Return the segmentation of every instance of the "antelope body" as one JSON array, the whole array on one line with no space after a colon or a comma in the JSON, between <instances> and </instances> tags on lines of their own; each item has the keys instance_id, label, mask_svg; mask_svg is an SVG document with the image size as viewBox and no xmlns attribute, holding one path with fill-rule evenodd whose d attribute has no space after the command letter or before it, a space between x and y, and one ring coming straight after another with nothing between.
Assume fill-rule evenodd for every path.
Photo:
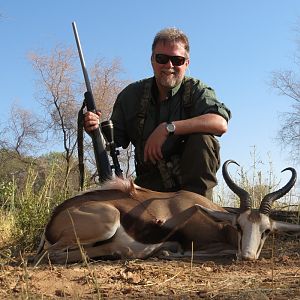
<instances>
[{"instance_id":1,"label":"antelope body","mask_svg":"<svg viewBox=\"0 0 300 300\"><path fill-rule=\"evenodd\" d=\"M227 171L228 164L236 162L228 160L223 166L223 175L227 185L240 197L240 214L232 214L203 196L183 190L177 192L167 193L156 192L139 187L127 180L115 179L107 183L103 188L87 192L69 199L56 207L49 222L46 227L44 235L46 242L41 244L36 260L38 260L47 253L50 260L56 263L76 262L82 260L82 249L89 258L111 257L126 258L146 258L155 254L160 250L167 250L174 254L186 255L193 249L195 255L220 255L236 253L242 259L254 260L258 258L265 240L269 233L276 230L281 231L300 232L300 225L274 221L269 216L272 202L287 193L292 187L296 180L296 171L291 168L287 168L292 172L292 176L288 183L281 189L265 196L258 211L251 209L251 200L248 193L236 185L230 178Z\"/></svg>"}]
</instances>

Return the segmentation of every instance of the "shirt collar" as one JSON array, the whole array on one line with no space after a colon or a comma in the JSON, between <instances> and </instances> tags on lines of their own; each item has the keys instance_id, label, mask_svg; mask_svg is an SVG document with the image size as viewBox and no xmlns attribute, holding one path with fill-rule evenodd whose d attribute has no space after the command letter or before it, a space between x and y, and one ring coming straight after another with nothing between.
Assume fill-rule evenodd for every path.
<instances>
[{"instance_id":1,"label":"shirt collar","mask_svg":"<svg viewBox=\"0 0 300 300\"><path fill-rule=\"evenodd\" d=\"M152 92L152 101L155 102L157 101L158 97L158 89L157 84L155 78L156 77L153 77ZM177 93L182 85L182 84L184 80L181 83L172 89L171 88L170 95L172 97L177 94Z\"/></svg>"}]
</instances>

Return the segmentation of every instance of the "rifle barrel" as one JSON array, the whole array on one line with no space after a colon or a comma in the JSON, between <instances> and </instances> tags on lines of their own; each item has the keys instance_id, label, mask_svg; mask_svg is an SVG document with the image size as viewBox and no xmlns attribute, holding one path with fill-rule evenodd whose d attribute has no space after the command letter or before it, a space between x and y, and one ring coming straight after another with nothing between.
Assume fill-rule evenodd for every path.
<instances>
[{"instance_id":1,"label":"rifle barrel","mask_svg":"<svg viewBox=\"0 0 300 300\"><path fill-rule=\"evenodd\" d=\"M111 178L112 172L110 164L107 153L105 149L103 136L99 127L91 132L91 134L93 145L97 169L100 181L102 182ZM85 100L88 111L96 112L96 108L88 75L84 59L79 37L77 30L76 23L72 21L72 25L74 33L78 51L86 85L87 91L85 94Z\"/></svg>"},{"instance_id":2,"label":"rifle barrel","mask_svg":"<svg viewBox=\"0 0 300 300\"><path fill-rule=\"evenodd\" d=\"M83 73L87 89L88 92L92 93L92 91L88 74L87 69L85 63L85 62L81 45L78 33L76 23L74 22L72 22L72 25L75 38L78 51L82 68Z\"/></svg>"}]
</instances>

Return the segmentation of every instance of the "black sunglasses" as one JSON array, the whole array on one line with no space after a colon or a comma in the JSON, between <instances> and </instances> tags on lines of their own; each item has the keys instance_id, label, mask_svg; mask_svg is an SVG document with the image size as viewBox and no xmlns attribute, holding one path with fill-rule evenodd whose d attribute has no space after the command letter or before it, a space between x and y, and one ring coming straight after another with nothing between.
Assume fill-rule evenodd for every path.
<instances>
[{"instance_id":1,"label":"black sunglasses","mask_svg":"<svg viewBox=\"0 0 300 300\"><path fill-rule=\"evenodd\" d=\"M164 54L155 54L155 61L159 64L165 64L169 62L170 59L172 63L175 66L180 66L184 64L186 59L185 57L179 56L171 56Z\"/></svg>"}]
</instances>

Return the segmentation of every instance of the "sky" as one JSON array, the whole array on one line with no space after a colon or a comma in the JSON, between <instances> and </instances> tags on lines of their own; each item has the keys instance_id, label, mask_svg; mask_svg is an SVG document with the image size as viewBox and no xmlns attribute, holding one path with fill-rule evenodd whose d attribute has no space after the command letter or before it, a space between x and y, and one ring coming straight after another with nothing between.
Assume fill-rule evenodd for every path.
<instances>
[{"instance_id":1,"label":"sky","mask_svg":"<svg viewBox=\"0 0 300 300\"><path fill-rule=\"evenodd\" d=\"M279 114L290 110L292 101L286 97L280 96L269 85L273 71L289 69L293 67L292 57L296 50L297 34L294 29L300 28L300 0L251 0L246 1L234 0L191 0L187 1L169 0L154 0L150 1L134 0L112 0L108 1L94 0L47 0L8 1L0 0L0 26L1 48L0 64L1 68L0 79L1 122L6 121L11 105L16 102L21 107L35 111L40 109L35 98L36 88L35 84L36 76L27 58L28 52L38 50L49 51L59 44L76 47L71 23L76 20L87 67L93 63L97 58L120 59L124 70L124 78L133 81L152 76L150 60L152 39L160 29L172 26L182 29L189 36L191 49L191 60L188 75L198 78L214 89L220 101L225 103L232 111L228 132L220 138L222 163L228 159L234 159L247 170L253 165L253 156L254 150L256 159L261 162L260 167L268 169L271 161L273 171L280 180L285 176L279 172L287 166L294 166L300 173L300 167L290 161L286 148L276 142L276 136L280 127Z\"/></svg>"}]
</instances>

